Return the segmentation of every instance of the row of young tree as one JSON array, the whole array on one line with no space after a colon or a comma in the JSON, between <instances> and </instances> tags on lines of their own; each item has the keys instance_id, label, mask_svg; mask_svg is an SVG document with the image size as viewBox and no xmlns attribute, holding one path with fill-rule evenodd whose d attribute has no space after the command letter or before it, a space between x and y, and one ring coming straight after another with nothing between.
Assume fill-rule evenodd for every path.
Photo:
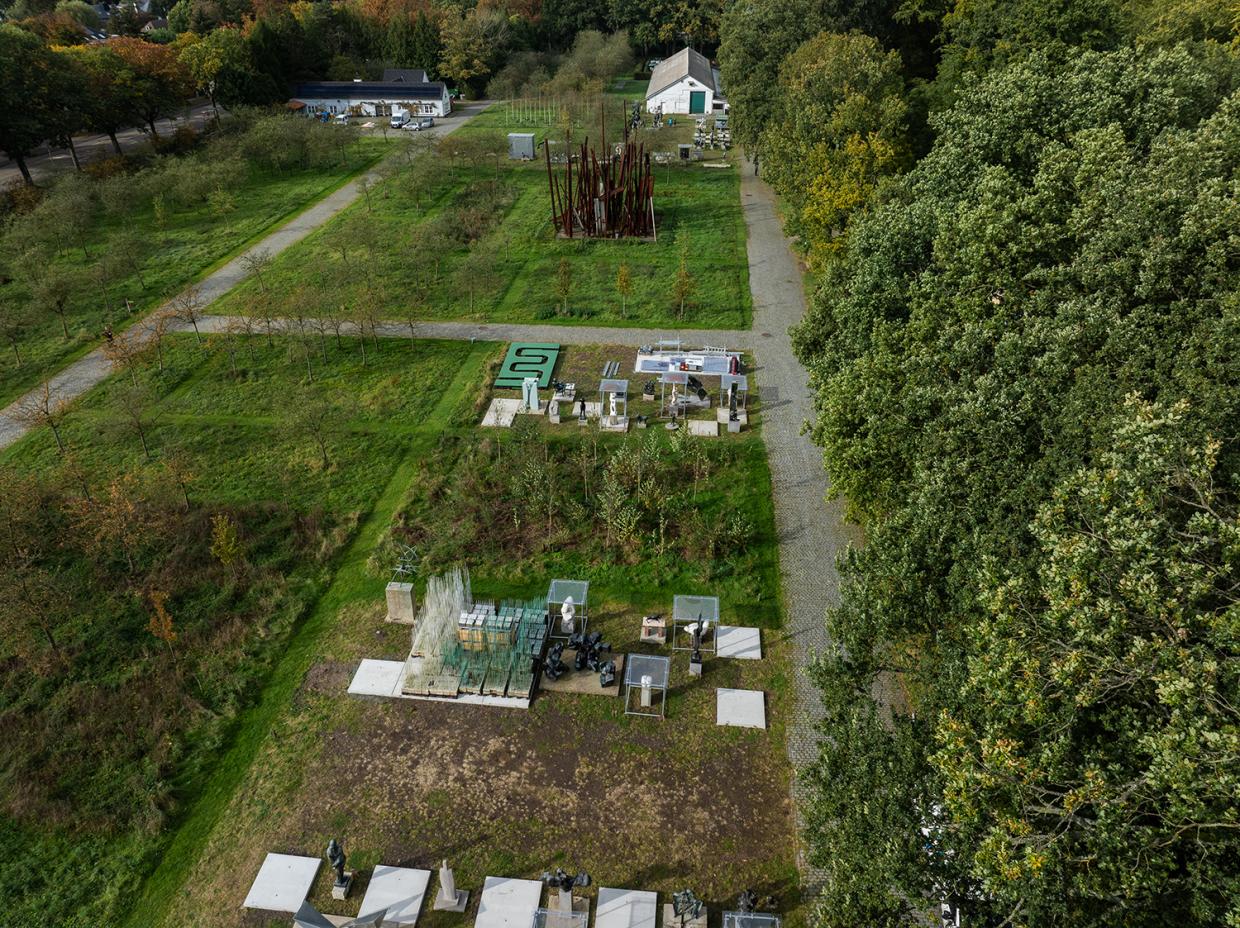
<instances>
[{"instance_id":1,"label":"row of young tree","mask_svg":"<svg viewBox=\"0 0 1240 928\"><path fill-rule=\"evenodd\" d=\"M203 225L225 221L239 207L236 194L252 177L347 164L357 131L241 110L207 142L185 155L157 157L142 167L128 160L117 173L69 173L59 178L31 207L9 219L0 243L0 337L9 363L20 369L32 360L27 352L55 330L64 342L100 334L97 328L86 332L87 324L126 318L128 300L157 296L160 258L167 246L164 237L190 212L207 214ZM150 223L147 235L138 230L141 223Z\"/></svg>"},{"instance_id":2,"label":"row of young tree","mask_svg":"<svg viewBox=\"0 0 1240 928\"><path fill-rule=\"evenodd\" d=\"M737 134L789 205L788 223L818 273L819 286L794 342L817 394L816 438L833 485L866 529L866 545L844 558L841 604L826 615L832 646L811 667L825 706L821 758L808 772L810 856L828 874L816 918L821 925L904 925L945 901L965 925L1221 925L1240 917L1240 653L1238 367L1240 127L1240 70L1233 5L1219 0L1110 0L857 3L757 2L725 15L720 55Z\"/></svg>"}]
</instances>

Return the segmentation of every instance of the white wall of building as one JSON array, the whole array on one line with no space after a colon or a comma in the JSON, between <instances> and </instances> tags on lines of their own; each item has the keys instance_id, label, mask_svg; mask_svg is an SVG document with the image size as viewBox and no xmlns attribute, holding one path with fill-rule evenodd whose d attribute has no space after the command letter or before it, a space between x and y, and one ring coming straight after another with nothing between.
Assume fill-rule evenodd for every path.
<instances>
[{"instance_id":1,"label":"white wall of building","mask_svg":"<svg viewBox=\"0 0 1240 928\"><path fill-rule=\"evenodd\" d=\"M690 115L691 92L705 91L705 113L708 114L712 111L714 103L714 94L713 89L702 84L691 77L685 77L658 93L646 99L647 112L654 112L661 104L664 115Z\"/></svg>"},{"instance_id":2,"label":"white wall of building","mask_svg":"<svg viewBox=\"0 0 1240 928\"><path fill-rule=\"evenodd\" d=\"M346 113L364 116L389 115L408 116L419 115L446 116L451 112L451 102L445 90L443 97L437 100L388 99L362 98L311 99L295 98L305 103L308 114L320 113L325 111L332 114Z\"/></svg>"}]
</instances>

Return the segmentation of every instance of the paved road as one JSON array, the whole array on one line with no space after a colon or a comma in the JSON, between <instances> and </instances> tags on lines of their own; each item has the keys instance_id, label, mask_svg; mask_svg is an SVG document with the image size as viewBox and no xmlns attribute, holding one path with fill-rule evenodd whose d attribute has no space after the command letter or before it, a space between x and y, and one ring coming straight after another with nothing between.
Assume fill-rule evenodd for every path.
<instances>
[{"instance_id":1,"label":"paved road","mask_svg":"<svg viewBox=\"0 0 1240 928\"><path fill-rule=\"evenodd\" d=\"M74 164L68 148L57 148L45 143L26 159L27 165L36 183L54 174L72 169ZM155 121L160 136L172 134L176 129L187 125L199 130L212 119L213 113L210 104L204 101L197 101L188 106L184 112L176 116ZM73 137L80 162L86 164L112 156L116 153L109 137L99 134L83 134ZM133 127L118 131L117 138L126 153L130 153L150 143L149 135L142 129ZM7 157L0 157L0 187L22 179L17 164Z\"/></svg>"},{"instance_id":2,"label":"paved road","mask_svg":"<svg viewBox=\"0 0 1240 928\"><path fill-rule=\"evenodd\" d=\"M244 258L262 250L275 255L296 243L323 225L354 202L362 194L358 179L344 185L300 214L197 284L202 298L207 304L223 295L245 277ZM100 346L64 369L48 380L53 398L66 402L73 400L105 379L111 370ZM0 411L0 450L6 447L22 436L29 427L19 421L13 414L41 391L41 387ZM456 115L438 122L433 130L427 130L436 135L446 135L467 122L485 107L485 103L459 109ZM133 325L140 328L149 327L152 316L172 305L170 301ZM372 173L366 176L373 179L378 176Z\"/></svg>"}]
</instances>

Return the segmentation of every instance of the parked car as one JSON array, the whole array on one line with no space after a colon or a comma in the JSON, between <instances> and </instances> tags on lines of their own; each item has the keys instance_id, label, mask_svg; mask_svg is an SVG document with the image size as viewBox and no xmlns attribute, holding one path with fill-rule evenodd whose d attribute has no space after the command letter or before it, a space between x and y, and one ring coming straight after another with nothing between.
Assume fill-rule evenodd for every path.
<instances>
[{"instance_id":1,"label":"parked car","mask_svg":"<svg viewBox=\"0 0 1240 928\"><path fill-rule=\"evenodd\" d=\"M428 129L434 126L434 121L432 117L426 116L422 116L411 120L405 123L401 128L410 131L420 131L424 129Z\"/></svg>"},{"instance_id":2,"label":"parked car","mask_svg":"<svg viewBox=\"0 0 1240 928\"><path fill-rule=\"evenodd\" d=\"M343 125L347 125L349 121L349 115L346 113L336 114L333 120L333 124Z\"/></svg>"},{"instance_id":3,"label":"parked car","mask_svg":"<svg viewBox=\"0 0 1240 928\"><path fill-rule=\"evenodd\" d=\"M394 129L399 129L404 127L408 121L408 117L404 116L394 116L391 117L390 123L390 127Z\"/></svg>"}]
</instances>

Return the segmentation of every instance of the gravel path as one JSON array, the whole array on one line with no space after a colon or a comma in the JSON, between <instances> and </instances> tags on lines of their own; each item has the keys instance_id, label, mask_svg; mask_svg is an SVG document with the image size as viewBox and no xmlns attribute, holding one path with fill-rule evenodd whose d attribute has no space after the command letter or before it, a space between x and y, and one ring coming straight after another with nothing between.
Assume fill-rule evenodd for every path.
<instances>
[{"instance_id":1,"label":"gravel path","mask_svg":"<svg viewBox=\"0 0 1240 928\"><path fill-rule=\"evenodd\" d=\"M806 671L814 653L823 649L828 639L824 618L825 610L838 602L840 583L835 560L844 547L861 542L859 529L845 522L842 501L827 501L828 485L820 451L802 431L802 425L815 417L807 373L794 356L789 329L805 315L805 300L800 270L782 230L772 190L745 164L741 185L742 205L748 233L748 252L755 329L762 337L757 349L756 379L761 392L764 438L773 482L776 524L780 545L781 584L784 598L786 633L793 646L795 713L788 726L788 752L794 768L799 771L817 759L821 708L819 696ZM812 894L820 887L823 873L809 866L801 850L799 864ZM805 795L799 776L793 789L799 832L803 823L801 808Z\"/></svg>"},{"instance_id":2,"label":"gravel path","mask_svg":"<svg viewBox=\"0 0 1240 928\"><path fill-rule=\"evenodd\" d=\"M276 255L303 239L352 204L362 193L359 178L347 183L298 215L198 283L204 304L214 301L245 278L243 258L262 250ZM105 379L111 371L101 345L55 374L48 381L52 397L69 403ZM42 385L0 411L0 450L11 444L27 432L28 426L18 420L14 413L42 392ZM486 102L461 109L460 115L438 123L430 132L436 135L446 135L465 124L485 108ZM145 326L154 315L170 306L170 301L136 322L133 326ZM372 173L367 178L377 179L377 175Z\"/></svg>"}]
</instances>

